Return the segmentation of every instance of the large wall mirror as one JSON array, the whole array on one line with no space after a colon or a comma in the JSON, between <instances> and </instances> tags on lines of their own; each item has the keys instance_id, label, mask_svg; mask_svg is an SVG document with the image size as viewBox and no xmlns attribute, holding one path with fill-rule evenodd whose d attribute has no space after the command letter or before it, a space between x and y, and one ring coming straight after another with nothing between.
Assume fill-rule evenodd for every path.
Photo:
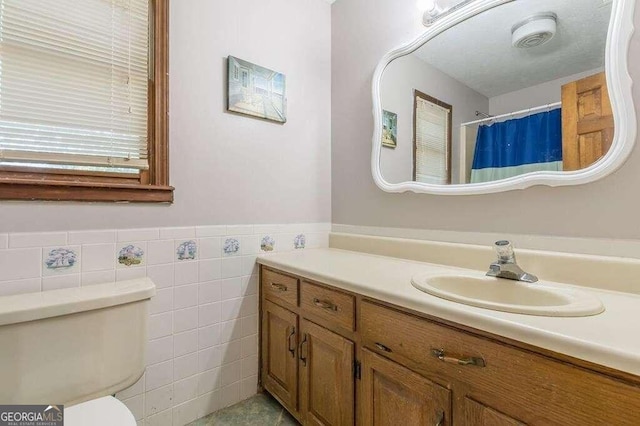
<instances>
[{"instance_id":1,"label":"large wall mirror","mask_svg":"<svg viewBox=\"0 0 640 426\"><path fill-rule=\"evenodd\" d=\"M382 189L392 192L410 191L443 194L467 194L495 192L543 184L553 186L587 183L606 176L622 165L635 143L636 124L627 65L629 42L633 27L634 0L476 0L462 2L461 7L431 24L420 38L386 55L375 72L373 84L375 126L372 162L374 179Z\"/></svg>"}]
</instances>

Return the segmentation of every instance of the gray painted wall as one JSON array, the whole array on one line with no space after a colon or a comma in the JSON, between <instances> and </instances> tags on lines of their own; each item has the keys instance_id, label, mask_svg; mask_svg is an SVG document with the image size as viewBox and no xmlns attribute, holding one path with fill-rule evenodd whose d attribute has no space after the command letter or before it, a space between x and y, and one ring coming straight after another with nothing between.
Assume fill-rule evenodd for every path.
<instances>
[{"instance_id":1,"label":"gray painted wall","mask_svg":"<svg viewBox=\"0 0 640 426\"><path fill-rule=\"evenodd\" d=\"M170 126L171 184L176 187L174 205L144 205L23 202L0 202L0 232L36 231L222 224L308 222L330 222L331 52L331 6L322 0L249 0L239 1L171 0L170 45ZM226 76L225 59L229 54L284 73L287 77L288 123L282 125L226 113L224 97Z\"/></svg>"},{"instance_id":2,"label":"gray painted wall","mask_svg":"<svg viewBox=\"0 0 640 426\"><path fill-rule=\"evenodd\" d=\"M480 231L548 235L640 239L640 224L638 219L640 178L640 143L624 166L614 174L600 181L588 185L560 188L538 187L498 194L471 196L436 196L410 193L388 194L377 188L371 177L370 164L371 141L373 130L371 91L371 80L374 68L385 53L417 37L423 30L414 0L377 0L374 8L368 0L339 0L332 7L332 199L333 222L343 224L467 231ZM640 32L636 32L631 43L630 73L636 82L640 80ZM636 108L640 108L640 85L636 84L633 90ZM640 28L640 8L636 9L635 26ZM454 54L465 54L462 48Z\"/></svg>"},{"instance_id":3,"label":"gray painted wall","mask_svg":"<svg viewBox=\"0 0 640 426\"><path fill-rule=\"evenodd\" d=\"M399 183L413 180L413 122L414 88L453 106L452 149L452 178L454 183L459 182L460 154L460 124L476 119L475 111L489 112L489 99L435 68L414 55L409 55L398 59L390 64L385 71L381 92L383 103L383 108L398 114L398 145L396 149L383 148L381 158L381 170L386 180L392 183Z\"/></svg>"}]
</instances>

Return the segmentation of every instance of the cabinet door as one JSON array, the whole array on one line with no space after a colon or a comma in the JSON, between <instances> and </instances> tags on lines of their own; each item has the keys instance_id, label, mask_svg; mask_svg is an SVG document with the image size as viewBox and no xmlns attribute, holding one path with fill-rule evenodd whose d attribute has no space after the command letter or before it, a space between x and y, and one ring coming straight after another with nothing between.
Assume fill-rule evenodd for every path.
<instances>
[{"instance_id":1,"label":"cabinet door","mask_svg":"<svg viewBox=\"0 0 640 426\"><path fill-rule=\"evenodd\" d=\"M526 426L525 424L496 410L475 401L469 398L465 398L464 403L465 426Z\"/></svg>"},{"instance_id":2,"label":"cabinet door","mask_svg":"<svg viewBox=\"0 0 640 426\"><path fill-rule=\"evenodd\" d=\"M449 390L440 386L394 362L363 349L362 353L362 387L359 400L363 425L383 426L414 425L439 426L451 426L451 396Z\"/></svg>"},{"instance_id":3,"label":"cabinet door","mask_svg":"<svg viewBox=\"0 0 640 426\"><path fill-rule=\"evenodd\" d=\"M298 406L298 377L297 346L298 316L291 312L268 301L264 301L262 316L262 378L264 387L277 398L290 410L296 413Z\"/></svg>"},{"instance_id":4,"label":"cabinet door","mask_svg":"<svg viewBox=\"0 0 640 426\"><path fill-rule=\"evenodd\" d=\"M302 341L300 345L300 376L301 414L305 425L322 425L345 426L354 425L354 343L309 321L302 319Z\"/></svg>"}]
</instances>

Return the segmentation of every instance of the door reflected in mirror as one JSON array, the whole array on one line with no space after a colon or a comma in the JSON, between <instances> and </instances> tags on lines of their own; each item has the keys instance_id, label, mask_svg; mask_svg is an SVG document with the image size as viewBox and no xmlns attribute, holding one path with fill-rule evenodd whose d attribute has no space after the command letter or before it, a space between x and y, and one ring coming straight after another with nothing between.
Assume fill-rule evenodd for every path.
<instances>
[{"instance_id":1,"label":"door reflected in mirror","mask_svg":"<svg viewBox=\"0 0 640 426\"><path fill-rule=\"evenodd\" d=\"M395 183L410 181L442 185L492 182L537 171L567 172L584 169L601 159L611 147L614 135L614 123L605 70L605 50L612 9L611 2L600 0L517 0L490 9L452 27L433 38L412 53L392 61L385 70L380 85L381 106L384 112L379 171L386 182Z\"/></svg>"}]
</instances>

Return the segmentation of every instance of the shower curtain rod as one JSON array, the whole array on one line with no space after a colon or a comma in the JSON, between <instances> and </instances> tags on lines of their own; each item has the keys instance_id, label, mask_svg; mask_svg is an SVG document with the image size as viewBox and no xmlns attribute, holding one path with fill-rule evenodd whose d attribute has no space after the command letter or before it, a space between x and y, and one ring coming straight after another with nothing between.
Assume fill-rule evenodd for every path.
<instances>
[{"instance_id":1,"label":"shower curtain rod","mask_svg":"<svg viewBox=\"0 0 640 426\"><path fill-rule=\"evenodd\" d=\"M483 124L481 123L497 120L514 116L526 113L531 113L546 109L554 108L562 105L562 102L555 102L557 103L552 103L519 111L514 112L477 120L461 124L460 127L467 126L477 124Z\"/></svg>"}]
</instances>

